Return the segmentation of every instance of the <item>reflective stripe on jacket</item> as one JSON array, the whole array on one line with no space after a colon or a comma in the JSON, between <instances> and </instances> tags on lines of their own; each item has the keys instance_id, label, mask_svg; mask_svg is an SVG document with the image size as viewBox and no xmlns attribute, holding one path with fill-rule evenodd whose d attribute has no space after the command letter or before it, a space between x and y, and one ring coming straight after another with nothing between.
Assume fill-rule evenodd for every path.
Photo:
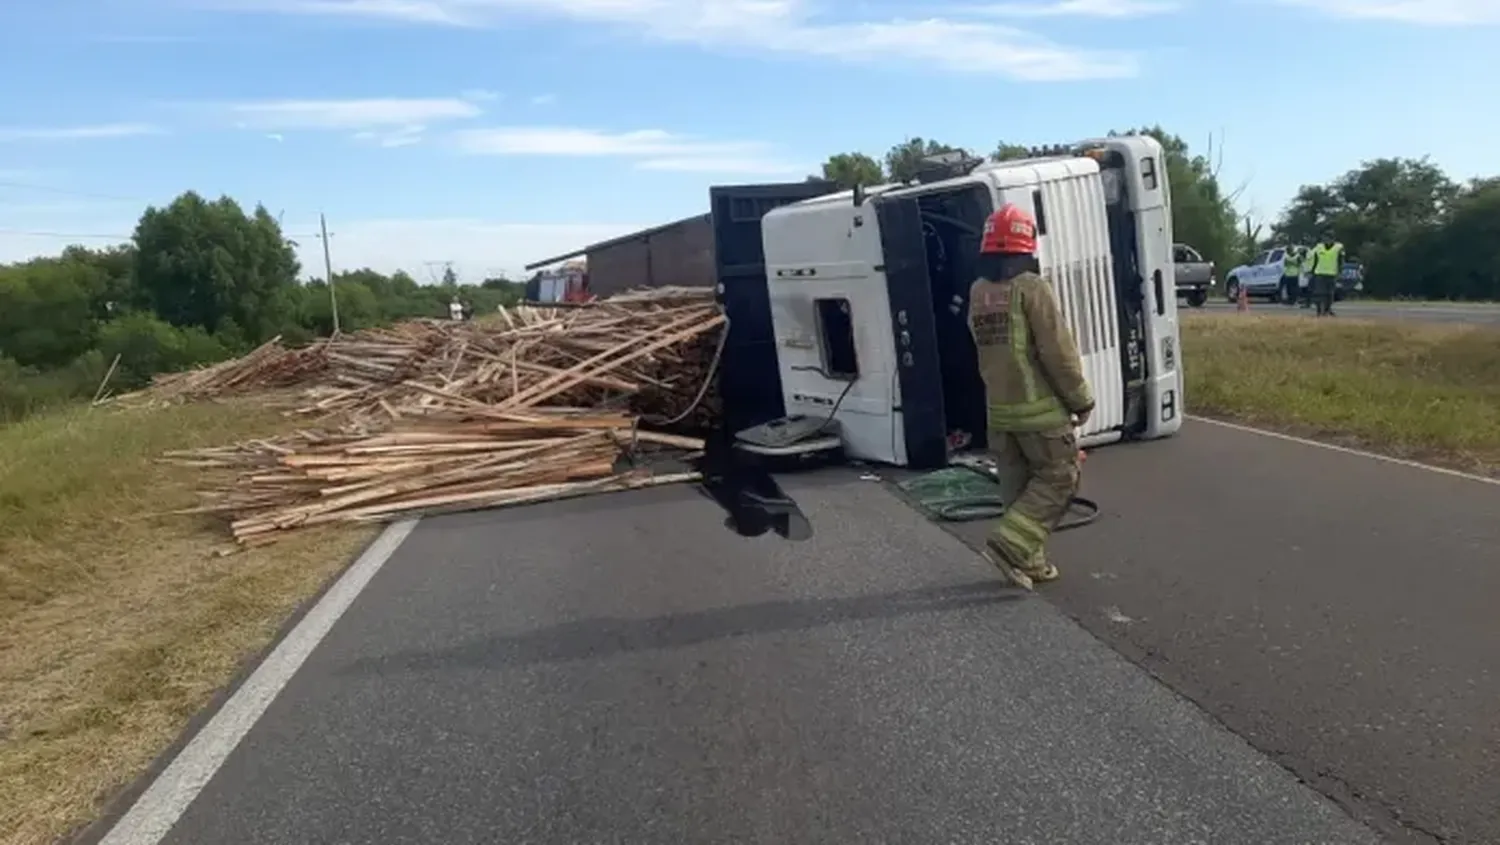
<instances>
[{"instance_id":1,"label":"reflective stripe on jacket","mask_svg":"<svg viewBox=\"0 0 1500 845\"><path fill-rule=\"evenodd\" d=\"M1026 272L1001 283L980 278L970 288L969 326L977 349L980 373L985 385L988 404L988 428L993 431L1043 431L1069 427L1071 415L1093 410L1094 400L1084 374L1078 346L1063 318L1050 284L1037 273Z\"/></svg>"}]
</instances>

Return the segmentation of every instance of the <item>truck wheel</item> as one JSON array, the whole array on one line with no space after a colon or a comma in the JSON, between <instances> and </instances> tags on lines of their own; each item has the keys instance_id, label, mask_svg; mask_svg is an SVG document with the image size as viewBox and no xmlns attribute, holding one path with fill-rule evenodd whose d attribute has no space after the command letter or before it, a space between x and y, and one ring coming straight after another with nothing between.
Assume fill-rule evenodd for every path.
<instances>
[{"instance_id":1,"label":"truck wheel","mask_svg":"<svg viewBox=\"0 0 1500 845\"><path fill-rule=\"evenodd\" d=\"M1226 285L1226 301L1231 304L1237 303L1239 295L1239 284L1237 280L1229 280Z\"/></svg>"},{"instance_id":2,"label":"truck wheel","mask_svg":"<svg viewBox=\"0 0 1500 845\"><path fill-rule=\"evenodd\" d=\"M1203 307L1206 303L1208 296L1207 290L1192 290L1187 296L1187 301L1190 306L1196 308Z\"/></svg>"}]
</instances>

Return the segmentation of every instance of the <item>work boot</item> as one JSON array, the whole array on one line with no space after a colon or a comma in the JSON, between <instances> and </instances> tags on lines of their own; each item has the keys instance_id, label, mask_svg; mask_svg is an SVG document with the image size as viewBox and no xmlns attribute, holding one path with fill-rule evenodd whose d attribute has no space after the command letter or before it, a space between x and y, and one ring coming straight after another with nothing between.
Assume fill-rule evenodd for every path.
<instances>
[{"instance_id":1,"label":"work boot","mask_svg":"<svg viewBox=\"0 0 1500 845\"><path fill-rule=\"evenodd\" d=\"M1004 556L993 541L987 541L982 554L1010 583L1029 591L1034 589L1033 581L1025 572L1007 563Z\"/></svg>"},{"instance_id":2,"label":"work boot","mask_svg":"<svg viewBox=\"0 0 1500 845\"><path fill-rule=\"evenodd\" d=\"M1046 559L1045 552L1041 550L1023 568L1024 574L1034 583L1044 583L1056 580L1060 575L1059 570Z\"/></svg>"}]
</instances>

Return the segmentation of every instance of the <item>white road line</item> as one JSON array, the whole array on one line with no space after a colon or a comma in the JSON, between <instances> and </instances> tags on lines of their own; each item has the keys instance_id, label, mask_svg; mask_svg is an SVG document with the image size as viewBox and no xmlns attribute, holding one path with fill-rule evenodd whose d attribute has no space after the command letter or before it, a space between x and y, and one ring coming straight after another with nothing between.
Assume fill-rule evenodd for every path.
<instances>
[{"instance_id":1,"label":"white road line","mask_svg":"<svg viewBox=\"0 0 1500 845\"><path fill-rule=\"evenodd\" d=\"M1244 425L1189 414L1185 416L1192 421L1206 423L1234 430L1292 442L1304 445L1361 457L1500 487L1500 479L1455 470L1423 463L1317 441Z\"/></svg>"},{"instance_id":2,"label":"white road line","mask_svg":"<svg viewBox=\"0 0 1500 845\"><path fill-rule=\"evenodd\" d=\"M411 532L416 520L392 523L344 573L202 729L195 736L102 839L99 845L155 845L165 838L176 822L324 637Z\"/></svg>"}]
</instances>

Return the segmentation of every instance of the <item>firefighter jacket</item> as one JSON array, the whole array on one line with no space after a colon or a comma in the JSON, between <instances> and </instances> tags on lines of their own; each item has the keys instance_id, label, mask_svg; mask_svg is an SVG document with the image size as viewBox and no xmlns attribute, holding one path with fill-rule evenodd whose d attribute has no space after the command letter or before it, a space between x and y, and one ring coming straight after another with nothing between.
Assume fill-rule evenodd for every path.
<instances>
[{"instance_id":1,"label":"firefighter jacket","mask_svg":"<svg viewBox=\"0 0 1500 845\"><path fill-rule=\"evenodd\" d=\"M1024 272L1007 281L994 282L981 278L970 287L969 325L977 350L980 373L987 392L989 430L1019 432L1054 430L1071 426L1070 415L1091 411L1095 403L1084 375L1080 353L1049 283L1037 273Z\"/></svg>"}]
</instances>

